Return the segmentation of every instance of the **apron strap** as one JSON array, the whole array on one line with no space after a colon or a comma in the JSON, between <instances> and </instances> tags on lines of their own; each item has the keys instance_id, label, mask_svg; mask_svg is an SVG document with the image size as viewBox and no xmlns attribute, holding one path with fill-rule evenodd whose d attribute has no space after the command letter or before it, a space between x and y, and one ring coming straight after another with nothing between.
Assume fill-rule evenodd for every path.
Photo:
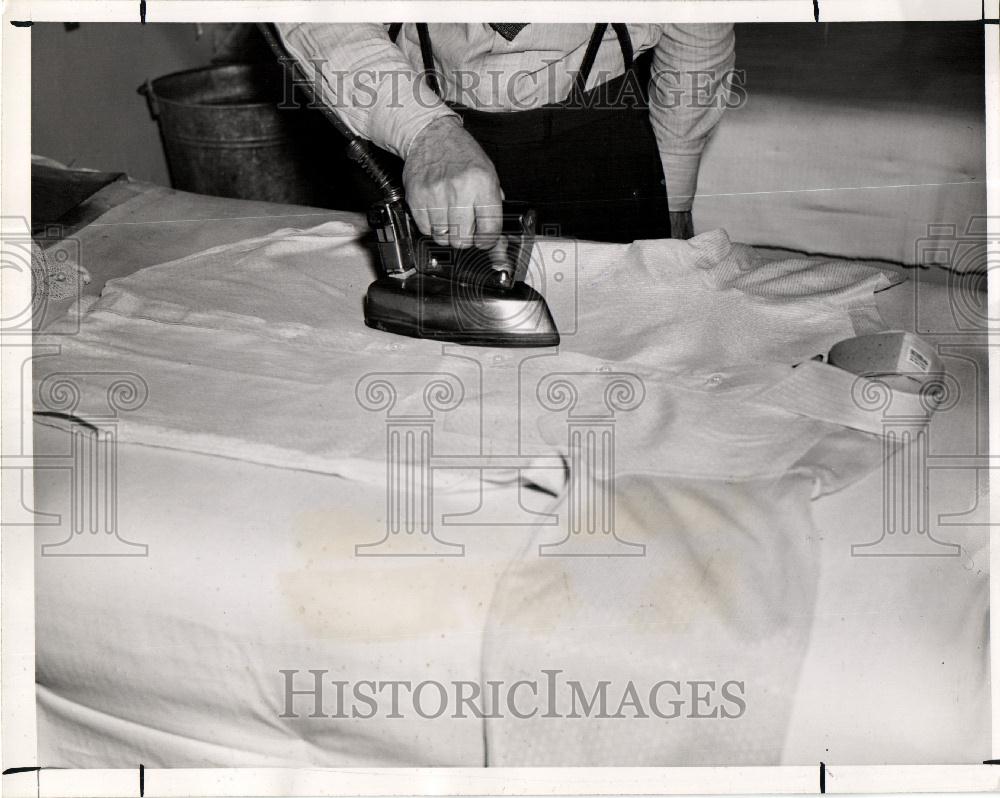
<instances>
[{"instance_id":1,"label":"apron strap","mask_svg":"<svg viewBox=\"0 0 1000 798\"><path fill-rule=\"evenodd\" d=\"M387 30L387 33L392 43L395 44L397 40L402 27L403 23L390 23Z\"/></svg>"}]
</instances>

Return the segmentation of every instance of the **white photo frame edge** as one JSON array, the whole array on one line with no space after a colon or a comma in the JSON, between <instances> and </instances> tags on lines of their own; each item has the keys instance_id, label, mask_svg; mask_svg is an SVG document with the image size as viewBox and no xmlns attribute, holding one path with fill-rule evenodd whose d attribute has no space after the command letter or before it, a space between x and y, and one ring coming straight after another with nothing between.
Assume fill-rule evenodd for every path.
<instances>
[{"instance_id":1,"label":"white photo frame edge","mask_svg":"<svg viewBox=\"0 0 1000 798\"><path fill-rule=\"evenodd\" d=\"M2 792L12 796L204 796L355 795L373 796L430 795L621 795L798 794L824 792L843 794L906 792L929 794L1000 791L1000 765L830 766L620 768L376 769L148 769L112 770L38 769L35 725L33 536L22 529L5 528L0 535L0 611L2 658L0 689L0 761L4 770ZM580 17L597 14L608 3L591 0L452 0L442 3L348 0L146 0L146 22L324 20L334 11L341 22L377 19L436 21L453 19L457 10L471 22L500 17L565 22L569 4ZM138 22L138 0L10 0L3 9L0 57L3 66L0 93L0 216L30 218L30 28L10 24L37 21ZM1000 123L1000 2L913 0L820 0L821 21L985 20L986 68L985 80L988 237L992 256L1000 255ZM628 21L656 21L668 7L673 18L686 21L812 21L813 5L805 0L615 0L620 17ZM21 429L20 414L31 401L5 379L0 387L1 434ZM0 302L0 318L10 309L30 304L30 275L4 272ZM30 362L6 342L0 349L0 374L15 369L30 382ZM990 347L989 404L1000 408L1000 347ZM989 318L1000 319L1000 278L995 269L988 273ZM991 534L991 571L997 574L1000 563L994 530ZM990 451L1000 451L1000 423L990 426ZM993 722L991 756L1000 758L1000 728ZM1000 507L1000 485L990 484L991 507ZM1000 684L1000 663L991 658L992 684ZM1000 585L991 581L991 606L1000 604ZM995 612L991 616L991 648L1000 628ZM4 478L1 497L9 499L13 481ZM992 693L992 718L998 718L999 697ZM20 453L31 456L30 437Z\"/></svg>"}]
</instances>

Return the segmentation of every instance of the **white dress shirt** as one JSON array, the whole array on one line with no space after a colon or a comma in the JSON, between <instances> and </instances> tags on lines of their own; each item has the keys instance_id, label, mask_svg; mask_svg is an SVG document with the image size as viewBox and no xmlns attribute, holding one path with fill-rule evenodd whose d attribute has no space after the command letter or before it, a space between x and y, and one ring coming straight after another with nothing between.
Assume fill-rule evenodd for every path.
<instances>
[{"instance_id":1,"label":"white dress shirt","mask_svg":"<svg viewBox=\"0 0 1000 798\"><path fill-rule=\"evenodd\" d=\"M298 60L319 65L324 99L355 133L404 158L416 136L432 121L456 113L431 90L421 75L423 64L415 25L404 25L394 45L383 24L278 24L285 48ZM728 100L734 62L734 36L732 24L628 24L635 55L654 48L650 97L650 115L666 177L671 210L690 210L696 187L698 166L707 138L719 121ZM525 110L566 99L583 59L593 28L590 24L529 24L510 42L486 24L449 23L428 25L444 100L489 112ZM586 86L590 89L624 73L624 62L615 31L608 27Z\"/></svg>"}]
</instances>

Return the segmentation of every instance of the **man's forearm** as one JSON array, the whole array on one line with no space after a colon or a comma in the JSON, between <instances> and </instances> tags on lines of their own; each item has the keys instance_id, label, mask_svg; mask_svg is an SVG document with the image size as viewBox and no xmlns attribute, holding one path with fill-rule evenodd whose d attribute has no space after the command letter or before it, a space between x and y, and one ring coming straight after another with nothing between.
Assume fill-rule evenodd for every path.
<instances>
[{"instance_id":1,"label":"man's forearm","mask_svg":"<svg viewBox=\"0 0 1000 798\"><path fill-rule=\"evenodd\" d=\"M314 78L314 68L320 69L322 94L320 99L334 110L353 132L404 158L417 135L430 123L445 116L456 116L428 86L398 48L390 40L381 24L304 24L279 24L277 28L286 49L303 67L309 77Z\"/></svg>"},{"instance_id":2,"label":"man's forearm","mask_svg":"<svg viewBox=\"0 0 1000 798\"><path fill-rule=\"evenodd\" d=\"M690 25L666 25L660 42L655 49L650 90L650 115L657 141L666 178L670 211L690 211L696 189L701 156L709 136L720 120L729 98L728 90L735 59L733 26L729 24L694 24Z\"/></svg>"}]
</instances>

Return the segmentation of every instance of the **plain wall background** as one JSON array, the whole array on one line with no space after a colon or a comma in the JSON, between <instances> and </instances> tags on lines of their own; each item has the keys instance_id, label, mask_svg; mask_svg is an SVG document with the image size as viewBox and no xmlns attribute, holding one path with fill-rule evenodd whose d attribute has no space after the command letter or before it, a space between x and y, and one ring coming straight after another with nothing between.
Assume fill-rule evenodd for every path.
<instances>
[{"instance_id":1,"label":"plain wall background","mask_svg":"<svg viewBox=\"0 0 1000 798\"><path fill-rule=\"evenodd\" d=\"M169 179L156 124L150 117L144 97L135 91L143 82L175 71L209 65L225 36L227 26L202 25L200 29L195 24L165 23L141 25L137 23L83 23L75 30L67 30L62 23L35 23L32 27L32 152L73 166L125 172L132 178L168 185Z\"/></svg>"}]
</instances>

